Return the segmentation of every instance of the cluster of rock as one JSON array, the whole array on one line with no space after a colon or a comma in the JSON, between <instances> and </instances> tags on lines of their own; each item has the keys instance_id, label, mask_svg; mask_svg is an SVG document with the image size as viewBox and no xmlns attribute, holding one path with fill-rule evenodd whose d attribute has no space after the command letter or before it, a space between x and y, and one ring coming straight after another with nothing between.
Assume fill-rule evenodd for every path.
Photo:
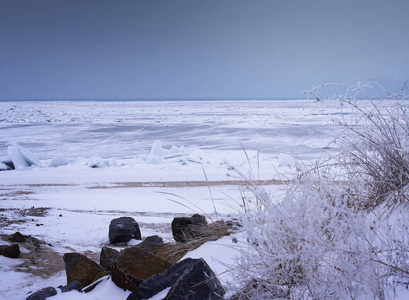
<instances>
[{"instance_id":1,"label":"cluster of rock","mask_svg":"<svg viewBox=\"0 0 409 300\"><path fill-rule=\"evenodd\" d=\"M194 215L189 218L175 218L172 223L172 232L176 243L164 243L161 237L155 235L146 238L140 243L120 251L107 247L101 249L99 265L81 253L67 253L63 256L67 277L67 286L59 287L62 292L74 289L84 292L88 292L101 282L101 278L110 276L115 284L122 289L133 291L126 300L146 299L163 292L163 299L171 300L180 299L222 299L225 291L214 273L203 259L189 259L180 260L187 252L210 240L215 240L231 232L233 224L221 221L207 224L205 217L200 215ZM138 223L131 217L122 217L111 221L109 228L109 239L111 244L124 243L134 239L142 239ZM52 286L32 294L28 299L33 300L45 299L57 290Z\"/></svg>"},{"instance_id":2,"label":"cluster of rock","mask_svg":"<svg viewBox=\"0 0 409 300\"><path fill-rule=\"evenodd\" d=\"M9 245L0 245L0 255L11 258L19 258L21 253L19 245L16 243L21 243L26 242L28 238L34 239L35 238L27 237L23 236L20 232L17 232L13 234L7 239L11 242L13 242L13 244Z\"/></svg>"}]
</instances>

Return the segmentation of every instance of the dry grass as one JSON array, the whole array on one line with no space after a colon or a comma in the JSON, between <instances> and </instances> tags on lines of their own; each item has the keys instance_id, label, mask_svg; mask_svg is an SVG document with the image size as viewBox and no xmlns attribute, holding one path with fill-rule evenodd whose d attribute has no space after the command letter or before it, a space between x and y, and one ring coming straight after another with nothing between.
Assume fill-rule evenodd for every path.
<instances>
[{"instance_id":1,"label":"dry grass","mask_svg":"<svg viewBox=\"0 0 409 300\"><path fill-rule=\"evenodd\" d=\"M223 237L231 234L234 229L231 225L226 223L222 221L218 221L202 226L195 226L196 232L200 231L200 237L190 237L186 243L167 243L153 247L154 254L163 260L167 261L173 264L177 262L190 251L196 249L205 243L211 241L215 241Z\"/></svg>"}]
</instances>

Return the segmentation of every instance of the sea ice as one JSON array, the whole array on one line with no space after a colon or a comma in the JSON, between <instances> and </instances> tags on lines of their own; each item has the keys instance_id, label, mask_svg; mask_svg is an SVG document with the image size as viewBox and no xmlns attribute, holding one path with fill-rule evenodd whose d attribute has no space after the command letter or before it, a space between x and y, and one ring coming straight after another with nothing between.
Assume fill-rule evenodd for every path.
<instances>
[{"instance_id":1,"label":"sea ice","mask_svg":"<svg viewBox=\"0 0 409 300\"><path fill-rule=\"evenodd\" d=\"M35 166L42 167L43 163L34 156L31 152L24 148L20 146L16 143L12 143L8 148L7 152L16 169L20 170L26 168L30 166Z\"/></svg>"},{"instance_id":2,"label":"sea ice","mask_svg":"<svg viewBox=\"0 0 409 300\"><path fill-rule=\"evenodd\" d=\"M152 145L151 151L151 155L158 156L163 156L165 153L164 148L163 150L162 144L160 140L156 140Z\"/></svg>"},{"instance_id":3,"label":"sea ice","mask_svg":"<svg viewBox=\"0 0 409 300\"><path fill-rule=\"evenodd\" d=\"M162 144L160 140L156 140L152 145L151 151L149 155L145 158L145 162L152 164L156 164L164 162L164 160L167 160L177 158L182 158L178 160L184 164L188 161L185 159L187 155L185 151L183 146L179 147L173 146L169 149L162 148Z\"/></svg>"},{"instance_id":4,"label":"sea ice","mask_svg":"<svg viewBox=\"0 0 409 300\"><path fill-rule=\"evenodd\" d=\"M63 154L59 153L60 154L55 155L50 162L49 161L48 167L56 167L66 165L70 162L68 160Z\"/></svg>"},{"instance_id":5,"label":"sea ice","mask_svg":"<svg viewBox=\"0 0 409 300\"><path fill-rule=\"evenodd\" d=\"M92 168L96 168L101 167L102 161L101 157L98 156L98 155L94 155L90 157L88 162L87 165Z\"/></svg>"}]
</instances>

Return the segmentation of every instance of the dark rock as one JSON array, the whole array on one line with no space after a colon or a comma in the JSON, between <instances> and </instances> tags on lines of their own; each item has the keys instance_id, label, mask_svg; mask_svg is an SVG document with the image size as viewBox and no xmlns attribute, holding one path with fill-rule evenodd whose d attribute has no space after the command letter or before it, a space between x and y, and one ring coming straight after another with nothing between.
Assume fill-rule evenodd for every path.
<instances>
[{"instance_id":1,"label":"dark rock","mask_svg":"<svg viewBox=\"0 0 409 300\"><path fill-rule=\"evenodd\" d=\"M82 292L82 288L83 288L81 284L76 280L75 280L64 286L60 286L58 287L62 292L63 293L68 292L74 290L78 290L76 291Z\"/></svg>"},{"instance_id":2,"label":"dark rock","mask_svg":"<svg viewBox=\"0 0 409 300\"><path fill-rule=\"evenodd\" d=\"M205 300L209 299L210 300L223 299L225 291L214 273L203 259L197 259L194 264L187 268L172 287L165 299L166 300L194 300L198 299Z\"/></svg>"},{"instance_id":3,"label":"dark rock","mask_svg":"<svg viewBox=\"0 0 409 300\"><path fill-rule=\"evenodd\" d=\"M206 219L203 215L196 214L189 218L187 217L174 218L171 225L172 229L172 233L174 238L176 242L186 242L193 239L197 238L203 235L202 233L203 229L207 224Z\"/></svg>"},{"instance_id":4,"label":"dark rock","mask_svg":"<svg viewBox=\"0 0 409 300\"><path fill-rule=\"evenodd\" d=\"M153 255L157 255L157 251L163 246L163 239L160 237L156 235L152 236L150 236L146 238L145 239L143 242L135 246L136 247L145 249L148 252Z\"/></svg>"},{"instance_id":5,"label":"dark rock","mask_svg":"<svg viewBox=\"0 0 409 300\"><path fill-rule=\"evenodd\" d=\"M162 274L157 274L152 276L146 281L142 283L128 296L127 300L136 300L149 299L163 290L174 285L178 279L184 272L188 268L194 264L196 260L188 258L175 264Z\"/></svg>"},{"instance_id":6,"label":"dark rock","mask_svg":"<svg viewBox=\"0 0 409 300\"><path fill-rule=\"evenodd\" d=\"M112 268L115 263L118 256L119 256L120 252L114 249L108 247L104 247L101 249L100 258L100 264L104 270L111 272Z\"/></svg>"},{"instance_id":7,"label":"dark rock","mask_svg":"<svg viewBox=\"0 0 409 300\"><path fill-rule=\"evenodd\" d=\"M130 217L122 217L111 220L109 228L109 239L111 244L127 242L131 240L132 238L140 240L141 239L141 235L138 223L134 219Z\"/></svg>"},{"instance_id":8,"label":"dark rock","mask_svg":"<svg viewBox=\"0 0 409 300\"><path fill-rule=\"evenodd\" d=\"M159 244L163 244L163 239L160 237L156 235L152 236L150 236L145 238L143 242L137 245L138 246L143 248L147 248L152 246L155 245Z\"/></svg>"},{"instance_id":9,"label":"dark rock","mask_svg":"<svg viewBox=\"0 0 409 300\"><path fill-rule=\"evenodd\" d=\"M191 217L192 223L192 224L197 225L206 225L207 223L205 216L199 214L195 214Z\"/></svg>"},{"instance_id":10,"label":"dark rock","mask_svg":"<svg viewBox=\"0 0 409 300\"><path fill-rule=\"evenodd\" d=\"M162 274L153 275L146 281L142 283L128 296L127 300L137 300L148 299L152 297L167 288L171 287L165 299L168 300L193 300L222 299L225 291L211 269L203 259L193 259L189 258L175 264Z\"/></svg>"},{"instance_id":11,"label":"dark rock","mask_svg":"<svg viewBox=\"0 0 409 300\"><path fill-rule=\"evenodd\" d=\"M14 244L10 246L6 245L1 245L0 248L0 255L11 258L17 258L19 257L21 252L20 251L18 244Z\"/></svg>"},{"instance_id":12,"label":"dark rock","mask_svg":"<svg viewBox=\"0 0 409 300\"><path fill-rule=\"evenodd\" d=\"M124 250L118 257L117 260L112 269L112 279L116 285L124 289L133 291L137 286L150 277L155 274L163 273L172 265L168 262L163 260L144 249L136 246Z\"/></svg>"},{"instance_id":13,"label":"dark rock","mask_svg":"<svg viewBox=\"0 0 409 300\"><path fill-rule=\"evenodd\" d=\"M17 232L13 234L12 234L9 239L10 241L15 242L26 242L26 240L25 236L20 233L21 232Z\"/></svg>"},{"instance_id":14,"label":"dark rock","mask_svg":"<svg viewBox=\"0 0 409 300\"><path fill-rule=\"evenodd\" d=\"M65 263L65 267L67 276L67 284L68 284L76 280L84 287L92 283L98 279L106 275L104 269L96 263L88 258L84 255L77 253L66 253L63 257Z\"/></svg>"},{"instance_id":15,"label":"dark rock","mask_svg":"<svg viewBox=\"0 0 409 300\"><path fill-rule=\"evenodd\" d=\"M51 297L57 294L57 292L55 288L53 287L46 287L32 294L28 297L27 296L26 300L44 300L48 297Z\"/></svg>"}]
</instances>

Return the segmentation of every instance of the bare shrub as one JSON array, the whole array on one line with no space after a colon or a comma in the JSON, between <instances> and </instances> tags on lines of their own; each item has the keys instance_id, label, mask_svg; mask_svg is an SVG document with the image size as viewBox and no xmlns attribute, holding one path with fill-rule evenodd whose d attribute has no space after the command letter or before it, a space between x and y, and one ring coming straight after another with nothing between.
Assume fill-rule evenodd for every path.
<instances>
[{"instance_id":1,"label":"bare shrub","mask_svg":"<svg viewBox=\"0 0 409 300\"><path fill-rule=\"evenodd\" d=\"M340 139L345 149L341 152L339 164L346 169L347 179L350 184L349 188L355 195L355 203L358 208L369 210L388 200L389 207L408 202L407 194L405 188L409 183L409 117L404 106L394 102L390 108L385 107L381 108L372 101L370 109L363 110L357 103L346 102L356 110L355 124L345 124L346 131Z\"/></svg>"},{"instance_id":2,"label":"bare shrub","mask_svg":"<svg viewBox=\"0 0 409 300\"><path fill-rule=\"evenodd\" d=\"M280 200L271 198L256 186L251 187L259 200L247 199L247 212L242 214L242 221L248 244L242 248L241 256L236 261L239 272L236 273L235 280L247 287L245 293L247 299L277 299L277 291L292 299L354 299L363 294L382 299L382 292L386 287L387 282L381 279L390 271L388 267L374 262L371 257L371 245L375 244L376 236L371 236L370 223L362 214L353 212L346 206L342 196L343 190L339 186L317 181L315 177L308 177L288 187L286 196ZM257 282L250 289L247 282ZM375 276L381 272L383 276Z\"/></svg>"},{"instance_id":3,"label":"bare shrub","mask_svg":"<svg viewBox=\"0 0 409 300\"><path fill-rule=\"evenodd\" d=\"M293 182L286 185L285 196L277 199L270 196L259 186L248 180L253 197L243 199L241 218L246 242L232 270L234 280L242 289L234 299L356 299L360 298L379 299L394 298L396 287L409 284L409 214L405 205L408 201L407 187L409 183L409 119L403 104L395 101L389 107L381 102L371 102L362 109L355 95L362 92L362 85L348 90L356 94L352 97L346 96L340 100L341 106L348 105L353 114L343 119L344 133L340 138L340 154L327 160L314 170L300 172ZM322 172L325 167L325 178Z\"/></svg>"}]
</instances>

